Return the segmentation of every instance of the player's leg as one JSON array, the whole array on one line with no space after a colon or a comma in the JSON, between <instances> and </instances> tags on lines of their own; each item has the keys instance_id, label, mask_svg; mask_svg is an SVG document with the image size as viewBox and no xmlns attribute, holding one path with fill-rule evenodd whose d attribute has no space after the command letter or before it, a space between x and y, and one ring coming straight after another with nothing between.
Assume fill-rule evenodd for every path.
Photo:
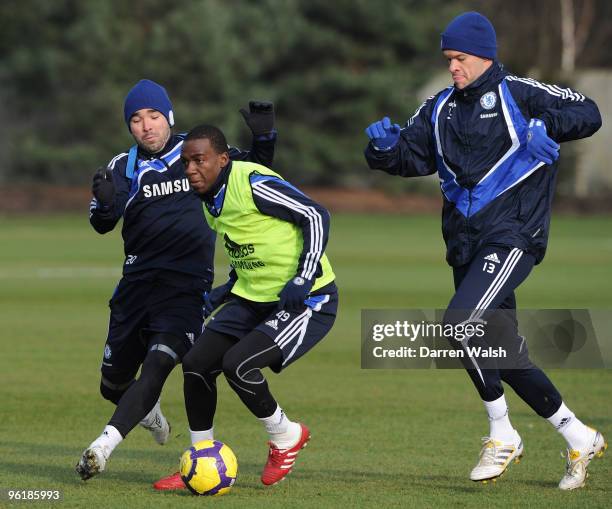
<instances>
[{"instance_id":1,"label":"player's leg","mask_svg":"<svg viewBox=\"0 0 612 509\"><path fill-rule=\"evenodd\" d=\"M584 486L586 480L587 468L591 460L595 457L602 457L607 445L600 432L584 424L562 400L561 396L550 380L543 371L536 366L530 369L514 370L506 370L502 371L503 380L510 385L521 398L539 415L548 420L555 429L560 433L567 443L566 462L566 473L558 486L562 489L570 490Z\"/></svg>"},{"instance_id":2,"label":"player's leg","mask_svg":"<svg viewBox=\"0 0 612 509\"><path fill-rule=\"evenodd\" d=\"M529 359L528 346L524 338L519 335L518 328L516 324L516 300L513 292L499 307L506 319L507 327L499 331L499 335L503 334L506 339L502 342L512 360L500 369L501 379L506 383L539 415L548 418L561 406L561 396L547 376Z\"/></svg>"},{"instance_id":3,"label":"player's leg","mask_svg":"<svg viewBox=\"0 0 612 509\"><path fill-rule=\"evenodd\" d=\"M290 420L270 392L268 385L261 371L265 366L279 372L314 347L330 330L334 322L337 310L338 297L335 285L331 284L326 288L329 293L312 296L306 301L307 305L302 312L293 313L275 309L249 334L225 354L223 361L224 374L242 401L260 421L268 433L270 444L268 460L263 470L261 479L264 484L269 485L279 482L291 471L298 454L302 448L306 446L310 438L310 432L307 426Z\"/></svg>"},{"instance_id":4,"label":"player's leg","mask_svg":"<svg viewBox=\"0 0 612 509\"><path fill-rule=\"evenodd\" d=\"M259 331L255 330L235 344L227 351L222 360L222 370L229 384L254 416L261 419L270 435L270 439L283 448L292 445L299 437L299 425L288 420L270 392L266 379L261 370L266 367L273 366L279 366L282 362L282 354L280 349L270 337Z\"/></svg>"},{"instance_id":5,"label":"player's leg","mask_svg":"<svg viewBox=\"0 0 612 509\"><path fill-rule=\"evenodd\" d=\"M192 444L201 440L213 439L213 422L217 401L216 377L222 372L222 358L226 351L257 324L260 320L254 308L244 300L236 297L232 299L216 312L213 320L209 321L202 335L198 338L188 354L183 360L184 388L185 405L189 423ZM152 485L159 490L186 489L178 472L160 479Z\"/></svg>"},{"instance_id":6,"label":"player's leg","mask_svg":"<svg viewBox=\"0 0 612 509\"><path fill-rule=\"evenodd\" d=\"M586 480L587 468L593 457L602 456L607 446L601 433L585 425L564 403L560 394L554 385L544 372L530 361L526 342L519 335L519 352L515 353L516 365L500 371L503 381L512 387L515 392L539 415L548 420L567 442L566 473L559 484L559 488L570 490L584 486ZM513 295L511 304L515 304Z\"/></svg>"},{"instance_id":7,"label":"player's leg","mask_svg":"<svg viewBox=\"0 0 612 509\"><path fill-rule=\"evenodd\" d=\"M230 385L253 414L260 419L270 437L270 454L262 476L263 484L275 484L290 472L298 452L308 441L310 434L306 426L290 421L271 394L261 370L267 366L278 372L312 348L330 329L334 321L337 308L337 295L334 285L329 285L330 294L313 296L306 301L309 306L299 313L289 313L276 309L276 304L256 304L237 297L225 305L208 325L203 337L198 340L184 361L186 406L191 430L206 432L208 428L211 433L203 438L212 438L212 422L216 400L216 388L209 378L217 375L219 368L217 362L220 352L225 349L221 365ZM158 489L176 489L183 486L178 482L179 476L175 474L160 480L153 485Z\"/></svg>"},{"instance_id":8,"label":"player's leg","mask_svg":"<svg viewBox=\"0 0 612 509\"><path fill-rule=\"evenodd\" d=\"M197 340L183 360L182 364L184 380L184 396L190 431L190 437L192 445L201 440L214 440L214 428L213 423L217 402L217 394L216 379L222 371L221 364L222 358L226 351L236 343L237 339L231 336L217 332L207 328ZM178 471L157 481L152 485L155 489L164 491L184 489L186 488Z\"/></svg>"},{"instance_id":9,"label":"player's leg","mask_svg":"<svg viewBox=\"0 0 612 509\"><path fill-rule=\"evenodd\" d=\"M189 284L167 284L163 282L136 281L128 284L120 284L111 300L111 323L109 327L109 339L105 348L105 359L102 366L103 386L109 390L107 380L113 382L113 373L129 373L133 376L142 363L140 377L128 385L118 402L116 411L102 433L85 451L76 469L83 479L87 479L103 470L110 455L127 434L139 423L151 432L156 441L163 445L169 438L170 426L160 409L159 397L166 379L176 364L186 353L191 344L189 340L201 329L201 290ZM120 337L122 342L114 341L113 337Z\"/></svg>"},{"instance_id":10,"label":"player's leg","mask_svg":"<svg viewBox=\"0 0 612 509\"><path fill-rule=\"evenodd\" d=\"M202 330L203 320L202 316L203 292L210 289L210 285L204 280L174 274L160 276L153 284L148 306L148 326L142 332L149 340L149 353L143 367L140 377L143 381L140 394L134 393L140 403L126 408L134 408L130 415L118 415L116 419L128 419L128 427L133 425L135 415L141 415L143 408L150 408L140 421L141 426L149 430L158 443L163 444L168 440L170 427L161 411L159 397L166 379L173 367L170 363L178 364L183 359Z\"/></svg>"},{"instance_id":11,"label":"player's leg","mask_svg":"<svg viewBox=\"0 0 612 509\"><path fill-rule=\"evenodd\" d=\"M170 426L167 420L163 415L159 406L159 398L166 379L180 358L178 352L182 351L182 340L167 334L156 334L150 337L149 347L142 365L140 376L131 383L119 401L116 410L101 434L85 451L77 467L77 471L83 479L87 479L104 470L107 462L113 451L136 425L140 423L151 432L158 443L162 445L167 442L170 432Z\"/></svg>"},{"instance_id":12,"label":"player's leg","mask_svg":"<svg viewBox=\"0 0 612 509\"><path fill-rule=\"evenodd\" d=\"M447 324L476 323L487 318L487 310L497 309L527 276L533 267L534 258L518 249L508 249L497 247L483 248L469 265L454 269L456 292L450 303L444 319ZM493 479L502 474L513 460L521 457L523 447L520 437L510 422L500 374L494 358L481 358L470 356L467 347L480 346L486 349L489 345L486 338L474 336L460 343L455 342L454 346L463 350L464 355L461 359L482 400L489 419L489 436L484 439L479 461L469 477L476 481Z\"/></svg>"},{"instance_id":13,"label":"player's leg","mask_svg":"<svg viewBox=\"0 0 612 509\"><path fill-rule=\"evenodd\" d=\"M214 439L213 430L213 424L217 401L216 377L222 372L222 359L226 352L236 344L237 339L232 336L214 331L207 328L195 343L183 361L184 390L185 406L188 419L192 444L202 440L210 440Z\"/></svg>"},{"instance_id":14,"label":"player's leg","mask_svg":"<svg viewBox=\"0 0 612 509\"><path fill-rule=\"evenodd\" d=\"M223 358L223 372L229 384L252 414L260 420L268 434L270 447L268 461L262 474L262 482L267 485L274 484L284 478L291 470L299 452L307 443L311 434L305 425L290 420L270 392L268 384L262 372L263 368L273 366L278 370L282 364L283 359L281 350L274 340L259 330L254 330L229 350Z\"/></svg>"},{"instance_id":15,"label":"player's leg","mask_svg":"<svg viewBox=\"0 0 612 509\"><path fill-rule=\"evenodd\" d=\"M222 360L224 355L238 340L246 335L260 320L256 308L240 297L234 297L219 309L208 323L204 331L183 361L185 406L192 434L192 444L200 440L213 438L213 422L217 399L216 378L222 371Z\"/></svg>"},{"instance_id":16,"label":"player's leg","mask_svg":"<svg viewBox=\"0 0 612 509\"><path fill-rule=\"evenodd\" d=\"M122 278L114 291L109 303L110 313L107 339L104 347L101 370L100 394L107 400L117 405L123 395L134 381L141 363L144 358L146 350L140 339L140 329L145 322L145 307L138 304L143 295L145 289Z\"/></svg>"},{"instance_id":17,"label":"player's leg","mask_svg":"<svg viewBox=\"0 0 612 509\"><path fill-rule=\"evenodd\" d=\"M139 378L131 385L122 398L108 424L115 427L124 438L139 423L151 432L156 441L161 445L165 444L169 438L170 426L159 407L159 399L164 383L174 367L178 363L185 350L182 339L169 334L160 333L150 336L148 350L142 366Z\"/></svg>"},{"instance_id":18,"label":"player's leg","mask_svg":"<svg viewBox=\"0 0 612 509\"><path fill-rule=\"evenodd\" d=\"M128 389L135 383L135 377L146 354L146 345L141 342L139 330L145 322L146 308L146 285L132 282L122 279L117 286L109 303L111 311L107 338L102 359L100 391L104 398L118 405ZM76 471L84 481L105 469L106 461L112 450L124 438L116 428L106 426L99 437L85 450L76 466ZM95 441L104 436L108 442L107 450Z\"/></svg>"}]
</instances>

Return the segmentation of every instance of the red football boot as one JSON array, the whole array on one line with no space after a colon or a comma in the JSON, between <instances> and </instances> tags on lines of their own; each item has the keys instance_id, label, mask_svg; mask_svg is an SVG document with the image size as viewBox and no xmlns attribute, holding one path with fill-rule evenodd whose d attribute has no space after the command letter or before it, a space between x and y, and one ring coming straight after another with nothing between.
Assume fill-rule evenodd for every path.
<instances>
[{"instance_id":1,"label":"red football boot","mask_svg":"<svg viewBox=\"0 0 612 509\"><path fill-rule=\"evenodd\" d=\"M309 429L305 425L300 423L301 431L301 435L296 445L288 449L279 449L269 441L269 454L267 462L262 473L261 480L264 485L272 485L277 483L283 479L286 475L290 473L292 469L297 456L300 450L306 446L311 437Z\"/></svg>"},{"instance_id":2,"label":"red football boot","mask_svg":"<svg viewBox=\"0 0 612 509\"><path fill-rule=\"evenodd\" d=\"M183 481L179 472L173 474L160 479L153 484L154 489L159 490L172 490L187 489Z\"/></svg>"}]
</instances>

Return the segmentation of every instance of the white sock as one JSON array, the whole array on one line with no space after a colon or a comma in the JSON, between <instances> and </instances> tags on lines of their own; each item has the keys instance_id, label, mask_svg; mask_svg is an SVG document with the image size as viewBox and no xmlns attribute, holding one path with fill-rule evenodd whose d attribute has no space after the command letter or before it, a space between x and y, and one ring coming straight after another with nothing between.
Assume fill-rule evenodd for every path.
<instances>
[{"instance_id":1,"label":"white sock","mask_svg":"<svg viewBox=\"0 0 612 509\"><path fill-rule=\"evenodd\" d=\"M489 418L490 430L489 436L506 443L513 443L516 435L508 416L508 407L503 393L502 396L493 401L483 401Z\"/></svg>"},{"instance_id":2,"label":"white sock","mask_svg":"<svg viewBox=\"0 0 612 509\"><path fill-rule=\"evenodd\" d=\"M205 440L214 440L213 435L213 431L214 427L209 428L211 429L200 431L194 431L190 429L191 443L194 444L197 442Z\"/></svg>"},{"instance_id":3,"label":"white sock","mask_svg":"<svg viewBox=\"0 0 612 509\"><path fill-rule=\"evenodd\" d=\"M593 431L581 422L567 406L562 402L560 408L552 416L547 419L564 438L567 442L570 449L582 451L588 447L593 437Z\"/></svg>"},{"instance_id":4,"label":"white sock","mask_svg":"<svg viewBox=\"0 0 612 509\"><path fill-rule=\"evenodd\" d=\"M95 447L101 447L103 451L106 458L108 458L112 452L119 444L123 439L123 438L119 431L113 426L107 425L104 429L102 433L90 446L90 448Z\"/></svg>"},{"instance_id":5,"label":"white sock","mask_svg":"<svg viewBox=\"0 0 612 509\"><path fill-rule=\"evenodd\" d=\"M160 400L158 400L153 407L149 412L140 422L141 425L145 426L149 426L154 422L156 414L161 411L160 404Z\"/></svg>"},{"instance_id":6,"label":"white sock","mask_svg":"<svg viewBox=\"0 0 612 509\"><path fill-rule=\"evenodd\" d=\"M287 449L292 447L299 441L301 434L301 426L297 423L290 421L286 415L278 404L275 412L269 417L258 419L263 423L265 428L269 435L271 442L280 449Z\"/></svg>"}]
</instances>

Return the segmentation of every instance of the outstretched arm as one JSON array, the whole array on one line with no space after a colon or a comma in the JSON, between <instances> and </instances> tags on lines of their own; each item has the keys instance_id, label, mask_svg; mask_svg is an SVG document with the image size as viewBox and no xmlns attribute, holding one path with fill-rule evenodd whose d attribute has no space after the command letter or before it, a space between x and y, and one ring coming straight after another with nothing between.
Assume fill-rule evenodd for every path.
<instances>
[{"instance_id":1,"label":"outstretched arm","mask_svg":"<svg viewBox=\"0 0 612 509\"><path fill-rule=\"evenodd\" d=\"M370 169L378 169L393 175L399 175L405 177L425 176L436 172L434 145L432 129L430 118L435 98L431 97L420 106L412 117L408 120L402 129L397 124L393 124L386 116L383 120L371 124L366 130L366 134L371 139L365 150L365 156Z\"/></svg>"}]
</instances>

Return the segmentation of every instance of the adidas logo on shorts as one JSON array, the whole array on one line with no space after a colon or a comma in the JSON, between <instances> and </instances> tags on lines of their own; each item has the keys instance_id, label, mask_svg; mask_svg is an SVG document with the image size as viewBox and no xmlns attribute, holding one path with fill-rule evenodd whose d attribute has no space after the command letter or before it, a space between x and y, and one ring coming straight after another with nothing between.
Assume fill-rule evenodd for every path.
<instances>
[{"instance_id":1,"label":"adidas logo on shorts","mask_svg":"<svg viewBox=\"0 0 612 509\"><path fill-rule=\"evenodd\" d=\"M278 321L279 320L273 319L266 322L265 321L265 325L267 325L274 329L274 330L278 330Z\"/></svg>"},{"instance_id":2,"label":"adidas logo on shorts","mask_svg":"<svg viewBox=\"0 0 612 509\"><path fill-rule=\"evenodd\" d=\"M494 262L499 264L500 263L501 263L496 253L494 252L484 258L486 260Z\"/></svg>"}]
</instances>

